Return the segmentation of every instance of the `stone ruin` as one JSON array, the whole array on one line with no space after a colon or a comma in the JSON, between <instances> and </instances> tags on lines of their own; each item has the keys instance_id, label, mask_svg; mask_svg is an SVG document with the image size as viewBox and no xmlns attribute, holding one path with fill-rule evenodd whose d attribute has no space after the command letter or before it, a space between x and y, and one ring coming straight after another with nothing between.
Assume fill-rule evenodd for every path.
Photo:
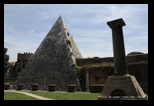
<instances>
[{"instance_id":1,"label":"stone ruin","mask_svg":"<svg viewBox=\"0 0 154 106\"><path fill-rule=\"evenodd\" d=\"M98 96L98 100L147 100L148 98L148 97L144 92L135 77L135 76L128 74L128 71L126 66L125 51L123 35L123 32L122 27L126 25L122 18L107 22L108 26L111 28L112 32L114 57L114 74L108 77L104 87L100 96Z\"/></svg>"},{"instance_id":2,"label":"stone ruin","mask_svg":"<svg viewBox=\"0 0 154 106\"><path fill-rule=\"evenodd\" d=\"M53 26L44 39L35 52L31 59L27 64L26 66L19 75L17 81L16 80L16 85L24 85L26 89L32 89L31 86L36 84L38 85L38 89L43 90L47 90L49 85L53 84L56 85L56 90L63 91L67 91L68 89L69 84L74 84L76 85L76 89L80 91L81 90L80 85L75 68L76 60L74 59L78 58L82 58L82 56L77 47L70 33L63 20L61 16L60 16Z\"/></svg>"}]
</instances>

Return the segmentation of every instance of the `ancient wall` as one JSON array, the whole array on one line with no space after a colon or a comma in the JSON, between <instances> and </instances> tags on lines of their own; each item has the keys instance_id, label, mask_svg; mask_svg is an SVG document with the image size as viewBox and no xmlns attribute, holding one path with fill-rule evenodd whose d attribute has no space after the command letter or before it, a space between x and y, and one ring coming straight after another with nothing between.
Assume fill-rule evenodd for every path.
<instances>
[{"instance_id":1,"label":"ancient wall","mask_svg":"<svg viewBox=\"0 0 154 106\"><path fill-rule=\"evenodd\" d=\"M17 62L23 61L27 61L30 60L33 54L34 53L25 52L23 53L18 53L17 56Z\"/></svg>"},{"instance_id":2,"label":"ancient wall","mask_svg":"<svg viewBox=\"0 0 154 106\"><path fill-rule=\"evenodd\" d=\"M19 68L21 71L24 67L25 69L26 64L27 66L28 61L30 61L33 55L33 53L29 53L25 52L27 53L24 52L22 55L22 53L18 53L17 57L16 68L18 73Z\"/></svg>"},{"instance_id":3,"label":"ancient wall","mask_svg":"<svg viewBox=\"0 0 154 106\"><path fill-rule=\"evenodd\" d=\"M138 55L126 56L126 59L127 63L139 63L148 62L148 54L142 54Z\"/></svg>"},{"instance_id":4,"label":"ancient wall","mask_svg":"<svg viewBox=\"0 0 154 106\"><path fill-rule=\"evenodd\" d=\"M9 74L9 78L17 78L18 74L24 69L28 62L29 60L30 62L32 55L33 57L33 53L25 52L23 53L18 53L17 56L17 61L15 62L10 62L10 69Z\"/></svg>"},{"instance_id":5,"label":"ancient wall","mask_svg":"<svg viewBox=\"0 0 154 106\"><path fill-rule=\"evenodd\" d=\"M17 62L15 64L16 75L18 78L19 73L21 73L21 71L25 68L27 64L31 59L33 55L33 53L24 52L22 55L22 53L18 53L17 56Z\"/></svg>"},{"instance_id":6,"label":"ancient wall","mask_svg":"<svg viewBox=\"0 0 154 106\"><path fill-rule=\"evenodd\" d=\"M88 64L98 64L113 63L114 62L114 58L112 57L98 58L100 57L96 57L92 58L88 58L76 59L77 63L77 65L82 66ZM141 62L148 62L148 54L141 54L141 55L127 56L126 57L126 63L135 63L138 62L136 63Z\"/></svg>"},{"instance_id":7,"label":"ancient wall","mask_svg":"<svg viewBox=\"0 0 154 106\"><path fill-rule=\"evenodd\" d=\"M16 78L17 76L15 68L15 62L11 62L10 64L9 77L10 78Z\"/></svg>"},{"instance_id":8,"label":"ancient wall","mask_svg":"<svg viewBox=\"0 0 154 106\"><path fill-rule=\"evenodd\" d=\"M89 70L89 79L90 85L95 84L104 84L108 76L112 75L114 73L113 58L114 57L109 57L103 58L96 57L92 58L88 58L76 59L77 65L80 66L86 66L88 64L89 67L87 68L82 68L78 74L80 82L81 87L83 91L86 91L85 84L86 86L86 70ZM135 76L137 80L140 84L140 85L145 92L146 93L148 94L148 54L143 54L145 55L127 56L126 59L127 63L128 73ZM29 60L30 56L31 58L30 54L28 55L19 53L18 56L18 60L22 60L22 61L26 59ZM92 88L90 88L92 92L99 92L101 89L97 87L97 88L93 86L89 86ZM15 75L15 71L11 71L10 76L14 77ZM21 63L18 61L16 64L16 68L18 64L19 66L17 67L21 67ZM96 67L91 66L92 64L96 64ZM13 66L12 65L11 70L15 70ZM101 64L101 66L98 66L97 68L97 64ZM110 65L113 64L112 66Z\"/></svg>"},{"instance_id":9,"label":"ancient wall","mask_svg":"<svg viewBox=\"0 0 154 106\"><path fill-rule=\"evenodd\" d=\"M134 75L137 80L139 83L141 87L146 94L148 94L148 63L132 63L134 64L129 64L127 65L128 71L129 74Z\"/></svg>"},{"instance_id":10,"label":"ancient wall","mask_svg":"<svg viewBox=\"0 0 154 106\"><path fill-rule=\"evenodd\" d=\"M105 84L107 77L113 74L114 74L114 66L108 65L108 63L113 63L113 59L112 57L106 58L98 58L94 57L96 58L77 59L77 65L79 65L81 67L90 66L87 68L81 68L80 73L80 83L83 91L86 91L86 72L88 69L89 73L89 81L90 91L93 92L101 92L102 88L103 88L103 84ZM128 73L135 76L140 85L144 91L144 92L148 94L148 54L143 54L145 55L128 56L126 57L127 61L127 65ZM93 64L102 64L102 66L96 65ZM102 86L99 85L101 84ZM92 64L94 65L91 65Z\"/></svg>"},{"instance_id":11,"label":"ancient wall","mask_svg":"<svg viewBox=\"0 0 154 106\"><path fill-rule=\"evenodd\" d=\"M113 57L109 57L103 58L96 57L92 58L86 58L76 59L77 65L82 66L88 64L98 64L111 63L113 62Z\"/></svg>"}]
</instances>

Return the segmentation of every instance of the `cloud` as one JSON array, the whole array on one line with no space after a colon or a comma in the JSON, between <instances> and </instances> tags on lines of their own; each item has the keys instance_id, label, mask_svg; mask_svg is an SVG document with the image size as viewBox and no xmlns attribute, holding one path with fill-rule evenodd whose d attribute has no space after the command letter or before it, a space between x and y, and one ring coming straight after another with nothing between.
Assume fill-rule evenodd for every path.
<instances>
[{"instance_id":1,"label":"cloud","mask_svg":"<svg viewBox=\"0 0 154 106\"><path fill-rule=\"evenodd\" d=\"M127 25L123 27L124 37L125 43L126 53L133 51L139 51L148 52L148 4L19 4L4 4L4 44L8 49L8 53L10 56L10 61L16 61L16 57L18 52L34 52L37 48L46 35L57 19L61 14L70 32L83 56L84 57L91 57L96 56L98 57L113 56L112 41L112 35L111 30L106 23L109 21L119 18L123 18Z\"/></svg>"},{"instance_id":2,"label":"cloud","mask_svg":"<svg viewBox=\"0 0 154 106\"><path fill-rule=\"evenodd\" d=\"M34 53L36 49L39 45L44 37L46 36L43 36L47 33L43 32L40 32L42 33L32 30L34 29L28 30L30 31L25 31L25 33L20 30L18 30L15 28L11 26L7 25L5 25L4 30L4 47L8 48L8 53L10 56L10 61L15 61L17 59L16 55L17 57L17 53L22 52L20 53L26 52L30 52Z\"/></svg>"}]
</instances>

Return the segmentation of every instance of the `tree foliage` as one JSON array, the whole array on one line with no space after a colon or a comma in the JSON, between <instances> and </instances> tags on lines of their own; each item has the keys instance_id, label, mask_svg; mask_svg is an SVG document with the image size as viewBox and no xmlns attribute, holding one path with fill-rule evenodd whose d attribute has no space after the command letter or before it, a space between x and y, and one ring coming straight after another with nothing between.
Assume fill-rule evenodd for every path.
<instances>
[{"instance_id":1,"label":"tree foliage","mask_svg":"<svg viewBox=\"0 0 154 106\"><path fill-rule=\"evenodd\" d=\"M9 55L7 55L7 51L8 49L4 47L4 77L5 75L5 74L9 68Z\"/></svg>"},{"instance_id":2,"label":"tree foliage","mask_svg":"<svg viewBox=\"0 0 154 106\"><path fill-rule=\"evenodd\" d=\"M141 52L131 52L127 54L127 56L131 56L136 55L145 54Z\"/></svg>"}]
</instances>

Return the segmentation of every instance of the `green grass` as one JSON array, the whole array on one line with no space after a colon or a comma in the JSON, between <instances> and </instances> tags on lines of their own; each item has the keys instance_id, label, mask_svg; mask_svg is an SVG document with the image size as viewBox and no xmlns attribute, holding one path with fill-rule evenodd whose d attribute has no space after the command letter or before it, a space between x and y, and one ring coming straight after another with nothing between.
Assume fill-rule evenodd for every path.
<instances>
[{"instance_id":1,"label":"green grass","mask_svg":"<svg viewBox=\"0 0 154 106\"><path fill-rule=\"evenodd\" d=\"M41 91L36 91L22 90L22 92L27 92L41 96L46 97L51 99L60 100L97 100L98 98L99 95L100 97L100 93L96 93L82 92L62 92L54 91L56 92ZM23 94L11 92L4 92L4 100L39 100L37 99L34 98Z\"/></svg>"},{"instance_id":2,"label":"green grass","mask_svg":"<svg viewBox=\"0 0 154 106\"><path fill-rule=\"evenodd\" d=\"M99 95L100 97L100 93L95 93L81 92L45 92L41 91L43 92L39 91L28 91L28 92L41 96L46 97L51 99L60 100L97 100L98 98Z\"/></svg>"},{"instance_id":3,"label":"green grass","mask_svg":"<svg viewBox=\"0 0 154 106\"><path fill-rule=\"evenodd\" d=\"M23 94L11 92L4 92L4 100L39 100L37 99Z\"/></svg>"}]
</instances>

